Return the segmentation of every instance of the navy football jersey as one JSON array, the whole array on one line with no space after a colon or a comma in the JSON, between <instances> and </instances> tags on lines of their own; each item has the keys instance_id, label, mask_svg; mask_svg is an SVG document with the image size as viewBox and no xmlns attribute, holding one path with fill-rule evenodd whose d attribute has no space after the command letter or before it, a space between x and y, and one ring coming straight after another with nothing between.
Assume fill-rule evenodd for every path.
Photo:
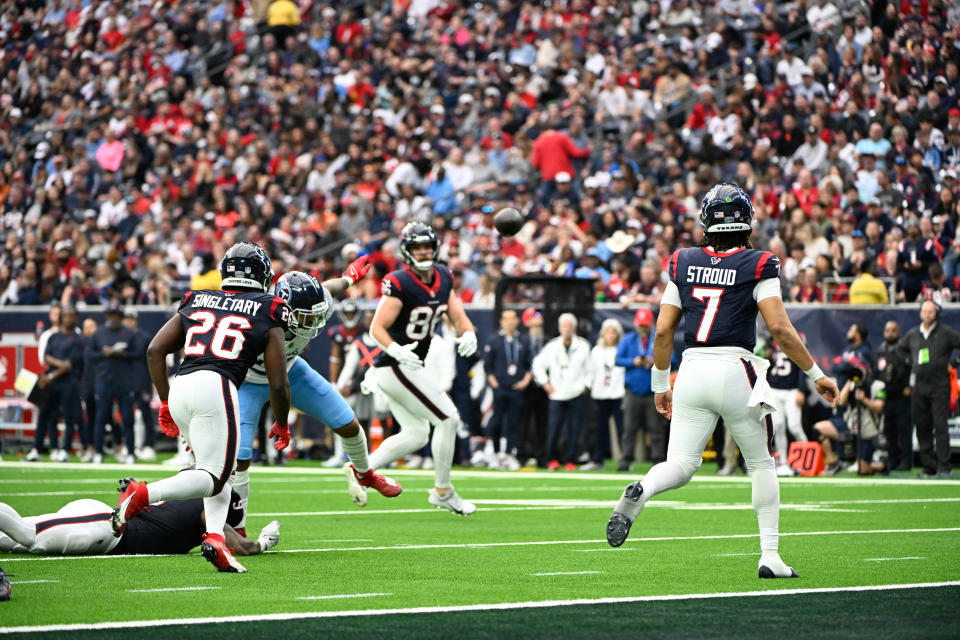
<instances>
[{"instance_id":1,"label":"navy football jersey","mask_svg":"<svg viewBox=\"0 0 960 640\"><path fill-rule=\"evenodd\" d=\"M771 388L777 389L796 390L801 388L801 371L797 365L781 350L778 348L773 352L772 362L767 375L768 382Z\"/></svg>"},{"instance_id":2,"label":"navy football jersey","mask_svg":"<svg viewBox=\"0 0 960 640\"><path fill-rule=\"evenodd\" d=\"M702 247L681 249L672 255L668 266L670 278L678 288L685 322L684 340L686 348L729 346L740 347L752 352L756 342L756 319L758 308L753 296L754 288L760 279L779 278L780 266L779 260L773 253L744 248L721 253Z\"/></svg>"},{"instance_id":3,"label":"navy football jersey","mask_svg":"<svg viewBox=\"0 0 960 640\"><path fill-rule=\"evenodd\" d=\"M291 313L289 306L281 299L270 294L250 291L199 290L186 293L178 310L185 333L184 358L179 367L179 375L199 370L212 370L228 378L239 388L250 369L266 348L268 331L275 326L287 331Z\"/></svg>"},{"instance_id":4,"label":"navy football jersey","mask_svg":"<svg viewBox=\"0 0 960 640\"><path fill-rule=\"evenodd\" d=\"M362 326L359 322L352 330L348 330L343 324L328 329L328 336L332 343L337 344L341 349L342 355L352 342L357 339L361 332Z\"/></svg>"},{"instance_id":5,"label":"navy football jersey","mask_svg":"<svg viewBox=\"0 0 960 640\"><path fill-rule=\"evenodd\" d=\"M418 341L418 345L414 352L421 360L425 360L432 338L448 306L448 302L452 289L452 275L446 266L437 264L434 268L434 277L428 287L410 267L389 273L382 281L381 290L383 296L392 296L400 299L403 306L395 321L387 330L392 339L402 345ZM391 366L397 362L385 352L381 352L376 358L375 366Z\"/></svg>"},{"instance_id":6,"label":"navy football jersey","mask_svg":"<svg viewBox=\"0 0 960 640\"><path fill-rule=\"evenodd\" d=\"M112 555L145 554L185 554L195 547L201 544L206 527L201 517L204 507L202 497L185 500L175 500L149 505L139 512L136 518L130 520L120 541L108 554ZM230 507L226 523L235 526L240 522L243 513L239 495L232 490Z\"/></svg>"}]
</instances>

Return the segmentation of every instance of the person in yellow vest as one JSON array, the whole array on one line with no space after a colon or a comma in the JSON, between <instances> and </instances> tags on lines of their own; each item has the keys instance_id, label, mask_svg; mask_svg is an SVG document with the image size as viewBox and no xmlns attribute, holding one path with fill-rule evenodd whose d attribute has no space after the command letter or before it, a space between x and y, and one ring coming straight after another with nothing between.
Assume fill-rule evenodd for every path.
<instances>
[{"instance_id":1,"label":"person in yellow vest","mask_svg":"<svg viewBox=\"0 0 960 640\"><path fill-rule=\"evenodd\" d=\"M296 35L296 29L301 23L301 18L299 10L296 3L291 0L275 0L269 4L267 12L267 23L271 31L277 40L277 44L284 49L284 44L287 37Z\"/></svg>"},{"instance_id":2,"label":"person in yellow vest","mask_svg":"<svg viewBox=\"0 0 960 640\"><path fill-rule=\"evenodd\" d=\"M221 287L221 276L213 257L211 254L202 254L203 268L202 272L191 277L190 286L191 290L219 290Z\"/></svg>"},{"instance_id":3,"label":"person in yellow vest","mask_svg":"<svg viewBox=\"0 0 960 640\"><path fill-rule=\"evenodd\" d=\"M887 304L889 300L886 284L876 277L876 262L871 259L865 261L861 267L861 273L852 283L849 290L849 301L851 305L868 304Z\"/></svg>"}]
</instances>

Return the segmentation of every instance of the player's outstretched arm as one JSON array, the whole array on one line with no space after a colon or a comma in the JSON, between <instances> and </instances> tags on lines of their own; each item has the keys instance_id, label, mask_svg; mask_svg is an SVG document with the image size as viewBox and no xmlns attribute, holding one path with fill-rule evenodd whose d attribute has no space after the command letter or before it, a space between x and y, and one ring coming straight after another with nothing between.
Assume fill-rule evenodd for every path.
<instances>
[{"instance_id":1,"label":"player's outstretched arm","mask_svg":"<svg viewBox=\"0 0 960 640\"><path fill-rule=\"evenodd\" d=\"M448 302L448 308L447 312L457 332L458 336L456 341L458 346L458 353L463 357L469 357L476 353L477 347L477 340L474 328L466 313L458 296L451 291Z\"/></svg>"},{"instance_id":2,"label":"player's outstretched arm","mask_svg":"<svg viewBox=\"0 0 960 640\"><path fill-rule=\"evenodd\" d=\"M238 532L229 525L224 525L224 537L228 548L230 548L235 556L244 556L257 555L261 553L261 549L258 542L241 536Z\"/></svg>"},{"instance_id":3,"label":"player's outstretched arm","mask_svg":"<svg viewBox=\"0 0 960 640\"><path fill-rule=\"evenodd\" d=\"M174 315L164 324L151 341L146 351L146 357L149 371L152 381L156 388L161 401L166 403L169 393L169 383L166 365L166 356L171 353L177 352L183 347L185 335L179 315Z\"/></svg>"},{"instance_id":4,"label":"player's outstretched arm","mask_svg":"<svg viewBox=\"0 0 960 640\"><path fill-rule=\"evenodd\" d=\"M264 354L264 361L268 382L271 407L274 414L276 423L282 428L286 428L290 404L290 390L286 364L284 331L279 327L272 327L268 333L267 345Z\"/></svg>"},{"instance_id":5,"label":"player's outstretched arm","mask_svg":"<svg viewBox=\"0 0 960 640\"><path fill-rule=\"evenodd\" d=\"M774 340L788 357L801 368L804 372L814 383L817 390L832 406L836 406L839 395L839 390L835 381L824 374L816 364L789 318L781 299L774 297L768 297L758 301L758 308Z\"/></svg>"},{"instance_id":6,"label":"player's outstretched arm","mask_svg":"<svg viewBox=\"0 0 960 640\"><path fill-rule=\"evenodd\" d=\"M655 395L655 404L657 411L668 419L672 418L672 392L669 381L670 370L675 332L679 324L682 314L681 308L671 304L661 303L654 340L654 366L651 373L652 377L652 390Z\"/></svg>"},{"instance_id":7,"label":"player's outstretched arm","mask_svg":"<svg viewBox=\"0 0 960 640\"><path fill-rule=\"evenodd\" d=\"M327 289L334 298L339 298L350 287L366 277L372 265L368 261L368 256L365 255L358 258L351 263L344 272L343 277L335 278L323 282L322 286Z\"/></svg>"}]
</instances>

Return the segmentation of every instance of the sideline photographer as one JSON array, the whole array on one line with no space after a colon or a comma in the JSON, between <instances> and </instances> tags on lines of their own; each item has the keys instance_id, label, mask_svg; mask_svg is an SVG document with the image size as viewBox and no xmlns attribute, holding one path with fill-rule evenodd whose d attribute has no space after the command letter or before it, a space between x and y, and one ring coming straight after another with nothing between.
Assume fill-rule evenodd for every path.
<instances>
[{"instance_id":1,"label":"sideline photographer","mask_svg":"<svg viewBox=\"0 0 960 640\"><path fill-rule=\"evenodd\" d=\"M859 475L870 475L885 469L883 462L872 463L876 439L880 432L885 401L885 383L878 379L873 379L870 365L854 356L837 366L834 373L838 376L845 376L847 380L840 392L836 413L833 418L815 423L814 428L819 433L827 473L837 473L842 470L842 463L833 446L834 442L841 444L853 441L857 454L857 470Z\"/></svg>"}]
</instances>

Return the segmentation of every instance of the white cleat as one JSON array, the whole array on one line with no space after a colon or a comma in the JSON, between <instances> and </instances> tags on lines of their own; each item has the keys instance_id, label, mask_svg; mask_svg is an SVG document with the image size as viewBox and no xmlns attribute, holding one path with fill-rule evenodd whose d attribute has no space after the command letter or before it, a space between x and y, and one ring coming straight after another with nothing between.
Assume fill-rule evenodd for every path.
<instances>
[{"instance_id":1,"label":"white cleat","mask_svg":"<svg viewBox=\"0 0 960 640\"><path fill-rule=\"evenodd\" d=\"M470 515L476 511L476 506L472 503L461 498L451 486L449 491L442 496L437 493L435 489L430 489L428 499L430 503L439 508L444 508L449 510L458 515Z\"/></svg>"},{"instance_id":2,"label":"white cleat","mask_svg":"<svg viewBox=\"0 0 960 640\"><path fill-rule=\"evenodd\" d=\"M141 449L139 453L135 453L136 457L141 460L147 462L151 462L156 461L156 455L155 451L152 447L146 446Z\"/></svg>"},{"instance_id":3,"label":"white cleat","mask_svg":"<svg viewBox=\"0 0 960 640\"><path fill-rule=\"evenodd\" d=\"M87 449L83 454L81 458L81 463L88 463L92 462L95 453Z\"/></svg>"},{"instance_id":4,"label":"white cleat","mask_svg":"<svg viewBox=\"0 0 960 640\"><path fill-rule=\"evenodd\" d=\"M795 578L799 577L795 570L784 563L777 553L771 554L763 554L758 564L758 577L762 579L787 578Z\"/></svg>"},{"instance_id":5,"label":"white cleat","mask_svg":"<svg viewBox=\"0 0 960 640\"><path fill-rule=\"evenodd\" d=\"M781 464L776 466L776 472L779 477L791 477L796 475L796 471L790 466L786 464Z\"/></svg>"},{"instance_id":6,"label":"white cleat","mask_svg":"<svg viewBox=\"0 0 960 640\"><path fill-rule=\"evenodd\" d=\"M422 456L415 454L408 456L404 464L407 469L420 469L423 465L424 459Z\"/></svg>"},{"instance_id":7,"label":"white cleat","mask_svg":"<svg viewBox=\"0 0 960 640\"><path fill-rule=\"evenodd\" d=\"M40 455L36 448L30 450L26 456L23 459L24 462L35 462L40 460Z\"/></svg>"},{"instance_id":8,"label":"white cleat","mask_svg":"<svg viewBox=\"0 0 960 640\"><path fill-rule=\"evenodd\" d=\"M355 473L352 463L348 462L341 468L347 480L348 488L348 492L353 502L359 507L364 507L367 503L367 498L366 489L360 485Z\"/></svg>"}]
</instances>

